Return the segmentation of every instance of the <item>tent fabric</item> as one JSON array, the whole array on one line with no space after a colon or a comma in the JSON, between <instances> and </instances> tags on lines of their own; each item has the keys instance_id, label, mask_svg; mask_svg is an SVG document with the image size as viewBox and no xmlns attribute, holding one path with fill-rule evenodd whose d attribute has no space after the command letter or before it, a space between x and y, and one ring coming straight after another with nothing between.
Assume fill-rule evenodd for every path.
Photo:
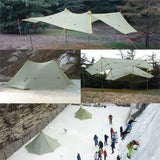
<instances>
[{"instance_id":1,"label":"tent fabric","mask_svg":"<svg viewBox=\"0 0 160 160\"><path fill-rule=\"evenodd\" d=\"M29 89L42 90L46 90L63 89L70 85L74 85L73 84L69 78L65 75L58 65L56 61L52 60L47 62L42 63L38 63L34 62L28 60L16 74L6 85L8 87L23 89Z\"/></svg>"},{"instance_id":2,"label":"tent fabric","mask_svg":"<svg viewBox=\"0 0 160 160\"><path fill-rule=\"evenodd\" d=\"M43 22L60 27L66 29L82 32L90 34L92 34L92 23L96 21L100 20L106 24L112 27L120 32L124 34L127 34L137 32L124 18L122 14L120 12L101 14L92 14L91 11L85 12L87 13L78 14L70 12L67 8L63 11L49 16L30 18L22 20L25 21L36 23L39 22Z\"/></svg>"},{"instance_id":3,"label":"tent fabric","mask_svg":"<svg viewBox=\"0 0 160 160\"><path fill-rule=\"evenodd\" d=\"M145 69L150 70L154 69L145 61L141 60L124 60L120 59L106 58L102 57L101 59L85 70L87 71L92 75L96 74L100 74L105 73L106 75L106 80L116 80L120 78L124 77L128 75L133 75L142 77L146 78L150 78L154 77L150 74L142 70Z\"/></svg>"},{"instance_id":4,"label":"tent fabric","mask_svg":"<svg viewBox=\"0 0 160 160\"><path fill-rule=\"evenodd\" d=\"M98 14L93 14L93 17L97 18L91 22L98 20L100 20L112 27L120 32L124 34L134 33L137 32L124 18L120 12L116 12L114 13Z\"/></svg>"},{"instance_id":5,"label":"tent fabric","mask_svg":"<svg viewBox=\"0 0 160 160\"><path fill-rule=\"evenodd\" d=\"M35 18L30 18L23 20L26 21L27 21L35 23L39 22L43 22L60 27L65 29L74 30L76 31L83 32L87 33L92 34L91 18L91 14L87 12L82 14L76 14L71 12L67 9L65 9L65 10L56 14L55 14L48 16L41 17Z\"/></svg>"},{"instance_id":6,"label":"tent fabric","mask_svg":"<svg viewBox=\"0 0 160 160\"><path fill-rule=\"evenodd\" d=\"M60 145L57 140L52 138L49 136L45 134L41 131L35 139L31 142L25 146L28 151L28 152L33 153L39 155L40 155L52 152L56 150L56 147L57 149Z\"/></svg>"},{"instance_id":7,"label":"tent fabric","mask_svg":"<svg viewBox=\"0 0 160 160\"><path fill-rule=\"evenodd\" d=\"M79 109L75 114L75 118L77 118L81 120L90 119L92 118L92 114L87 111L81 107Z\"/></svg>"}]
</instances>

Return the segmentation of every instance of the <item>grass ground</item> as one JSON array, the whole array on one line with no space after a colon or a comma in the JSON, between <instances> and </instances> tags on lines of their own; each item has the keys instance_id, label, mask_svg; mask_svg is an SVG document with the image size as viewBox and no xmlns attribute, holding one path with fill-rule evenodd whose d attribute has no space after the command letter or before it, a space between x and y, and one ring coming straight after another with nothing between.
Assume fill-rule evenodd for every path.
<instances>
[{"instance_id":1,"label":"grass ground","mask_svg":"<svg viewBox=\"0 0 160 160\"><path fill-rule=\"evenodd\" d=\"M82 89L82 91L88 92L86 91L101 92L107 92L122 93L128 93L137 94L141 94L156 95L160 95L160 89L156 89L142 90L138 90L124 89L108 89L94 88L85 88L87 89Z\"/></svg>"},{"instance_id":2,"label":"grass ground","mask_svg":"<svg viewBox=\"0 0 160 160\"><path fill-rule=\"evenodd\" d=\"M87 89L81 89L81 99L82 103L160 103L160 90L156 89L148 90L136 90L118 89L103 89L103 90L99 88L100 89L89 88L85 88Z\"/></svg>"}]
</instances>

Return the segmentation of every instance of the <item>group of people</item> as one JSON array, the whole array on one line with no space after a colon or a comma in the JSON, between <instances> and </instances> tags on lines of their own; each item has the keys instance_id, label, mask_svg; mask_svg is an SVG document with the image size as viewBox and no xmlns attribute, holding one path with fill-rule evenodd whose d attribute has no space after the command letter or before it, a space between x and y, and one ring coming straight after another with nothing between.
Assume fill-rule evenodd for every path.
<instances>
[{"instance_id":1,"label":"group of people","mask_svg":"<svg viewBox=\"0 0 160 160\"><path fill-rule=\"evenodd\" d=\"M130 132L132 128L132 123L135 122L136 122L132 116L128 122L126 129L123 131L122 125L120 128L120 135L122 138L123 141L125 137L129 132L130 134ZM129 151L127 154L127 157L130 158L131 158L131 156L133 149L136 150L138 149L133 146L138 145L139 145L139 141L135 140L133 140L131 141L127 144L127 147Z\"/></svg>"},{"instance_id":2,"label":"group of people","mask_svg":"<svg viewBox=\"0 0 160 160\"><path fill-rule=\"evenodd\" d=\"M109 137L106 133L104 136L104 142L103 144L102 140L100 140L98 142L98 137L97 135L93 135L95 136L93 137L95 146L99 146L99 150L95 152L94 156L94 160L102 160L102 155L104 158L104 160L106 160L107 154L107 152L105 148L103 151L103 147L107 145L108 145L108 139ZM132 127L132 123L135 122L137 122L133 119L135 118L131 118L128 123L126 128L123 132L123 128L121 126L120 129L120 135L122 138L123 141L125 137L128 133L130 133ZM116 142L117 144L118 142L118 136L117 132L114 131L112 127L111 127L110 131L111 137L111 146L110 144L112 152L111 154L115 153L114 152ZM135 150L138 149L133 146L138 145L139 145L139 141L135 140L132 140L132 141L128 143L127 147L129 151L127 155L128 158L130 158L132 153L133 149ZM109 122L109 124L112 125L113 116L111 114L108 116ZM81 160L80 154L78 152L77 155L77 160ZM117 156L117 160L120 160L121 158L118 154Z\"/></svg>"},{"instance_id":3,"label":"group of people","mask_svg":"<svg viewBox=\"0 0 160 160\"><path fill-rule=\"evenodd\" d=\"M94 159L97 160L102 160L102 154L104 156L104 160L106 160L107 154L107 152L105 148L103 152L103 147L109 144L108 143L107 140L108 142L108 136L106 133L104 136L104 144L101 139L100 141L99 139L99 143L98 140L98 136L96 135L94 135L94 139L93 137L95 144L95 146L99 146L99 150L95 152Z\"/></svg>"}]
</instances>

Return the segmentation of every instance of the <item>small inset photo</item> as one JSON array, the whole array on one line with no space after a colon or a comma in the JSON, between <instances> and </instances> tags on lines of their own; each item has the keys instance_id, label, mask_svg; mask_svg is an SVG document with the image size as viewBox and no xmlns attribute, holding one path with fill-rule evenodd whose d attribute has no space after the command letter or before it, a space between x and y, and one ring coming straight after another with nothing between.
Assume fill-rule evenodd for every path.
<instances>
[{"instance_id":1,"label":"small inset photo","mask_svg":"<svg viewBox=\"0 0 160 160\"><path fill-rule=\"evenodd\" d=\"M34 51L26 50L24 51L0 51L0 102L3 103L64 103L80 103L80 50L71 50L67 51L63 50L38 50Z\"/></svg>"},{"instance_id":2,"label":"small inset photo","mask_svg":"<svg viewBox=\"0 0 160 160\"><path fill-rule=\"evenodd\" d=\"M160 51L158 50L81 50L81 71L82 103L93 103L91 102L100 103L156 103L160 103Z\"/></svg>"}]
</instances>

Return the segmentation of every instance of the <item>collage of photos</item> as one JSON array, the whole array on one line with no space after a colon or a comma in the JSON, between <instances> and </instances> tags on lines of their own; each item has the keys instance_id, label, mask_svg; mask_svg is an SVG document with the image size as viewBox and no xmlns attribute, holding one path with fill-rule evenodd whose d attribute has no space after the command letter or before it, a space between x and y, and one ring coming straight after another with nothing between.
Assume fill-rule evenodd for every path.
<instances>
[{"instance_id":1,"label":"collage of photos","mask_svg":"<svg viewBox=\"0 0 160 160\"><path fill-rule=\"evenodd\" d=\"M160 160L160 139L160 54L160 4L159 0L62 0L1 0L0 3L0 160L117 160Z\"/></svg>"}]
</instances>

